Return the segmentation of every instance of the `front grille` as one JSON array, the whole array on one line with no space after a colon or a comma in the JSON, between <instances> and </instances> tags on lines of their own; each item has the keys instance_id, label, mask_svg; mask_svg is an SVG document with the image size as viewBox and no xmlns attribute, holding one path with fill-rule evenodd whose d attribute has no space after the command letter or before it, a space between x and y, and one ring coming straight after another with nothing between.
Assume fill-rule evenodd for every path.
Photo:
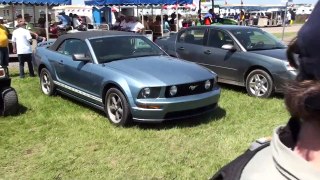
<instances>
[{"instance_id":1,"label":"front grille","mask_svg":"<svg viewBox=\"0 0 320 180\"><path fill-rule=\"evenodd\" d=\"M204 84L205 86L205 81L203 81L192 83L177 85L177 94L173 96L170 95L170 88L171 86L166 87L165 96L167 98L173 97L177 97L191 95L199 94L207 92L212 90L212 89L214 85L214 80L212 79L210 80L211 84L211 87L207 90L206 91Z\"/></svg>"},{"instance_id":2,"label":"front grille","mask_svg":"<svg viewBox=\"0 0 320 180\"><path fill-rule=\"evenodd\" d=\"M207 106L194 109L181 111L171 112L166 114L164 119L174 119L190 117L198 115L211 111L215 109L217 105L217 103L215 103Z\"/></svg>"}]
</instances>

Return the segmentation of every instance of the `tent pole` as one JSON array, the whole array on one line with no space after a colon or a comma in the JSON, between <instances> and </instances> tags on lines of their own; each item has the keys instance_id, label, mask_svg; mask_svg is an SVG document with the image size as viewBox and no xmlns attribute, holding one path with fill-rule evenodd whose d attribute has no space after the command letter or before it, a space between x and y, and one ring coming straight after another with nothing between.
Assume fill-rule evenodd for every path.
<instances>
[{"instance_id":1,"label":"tent pole","mask_svg":"<svg viewBox=\"0 0 320 180\"><path fill-rule=\"evenodd\" d=\"M214 0L212 0L212 10L214 14Z\"/></svg>"},{"instance_id":2,"label":"tent pole","mask_svg":"<svg viewBox=\"0 0 320 180\"><path fill-rule=\"evenodd\" d=\"M21 11L22 19L26 18L24 16L25 13L24 12L24 4L22 4Z\"/></svg>"},{"instance_id":3,"label":"tent pole","mask_svg":"<svg viewBox=\"0 0 320 180\"><path fill-rule=\"evenodd\" d=\"M153 5L151 5L151 10L152 20L153 22Z\"/></svg>"},{"instance_id":4,"label":"tent pole","mask_svg":"<svg viewBox=\"0 0 320 180\"><path fill-rule=\"evenodd\" d=\"M163 27L164 29L163 24L163 5L161 5L161 22L160 26L161 38L163 35Z\"/></svg>"},{"instance_id":5,"label":"tent pole","mask_svg":"<svg viewBox=\"0 0 320 180\"><path fill-rule=\"evenodd\" d=\"M137 17L139 17L139 8L137 4Z\"/></svg>"},{"instance_id":6,"label":"tent pole","mask_svg":"<svg viewBox=\"0 0 320 180\"><path fill-rule=\"evenodd\" d=\"M15 22L15 9L14 4L11 5L12 9L12 19L13 21L11 22ZM12 24L14 25L14 23ZM14 27L14 28L15 28L16 27Z\"/></svg>"},{"instance_id":7,"label":"tent pole","mask_svg":"<svg viewBox=\"0 0 320 180\"><path fill-rule=\"evenodd\" d=\"M144 20L143 9L144 11L144 5L142 5L141 19L143 25L145 26ZM147 27L143 27L145 28Z\"/></svg>"},{"instance_id":8,"label":"tent pole","mask_svg":"<svg viewBox=\"0 0 320 180\"><path fill-rule=\"evenodd\" d=\"M199 0L199 5L198 14L199 12L198 16L200 24L201 24L201 0Z\"/></svg>"},{"instance_id":9,"label":"tent pole","mask_svg":"<svg viewBox=\"0 0 320 180\"><path fill-rule=\"evenodd\" d=\"M176 15L177 19L176 28L176 32L180 31L179 30L179 17L178 6L179 8L178 0L176 2ZM202 0L200 0L200 1L201 1Z\"/></svg>"},{"instance_id":10,"label":"tent pole","mask_svg":"<svg viewBox=\"0 0 320 180\"><path fill-rule=\"evenodd\" d=\"M36 20L35 18L36 12L35 14L36 8L35 10L35 5L33 5L33 18L34 26L36 24Z\"/></svg>"},{"instance_id":11,"label":"tent pole","mask_svg":"<svg viewBox=\"0 0 320 180\"><path fill-rule=\"evenodd\" d=\"M48 17L48 4L46 4L45 7L46 7L45 11L46 15L46 21L45 25L46 35L47 40L49 40L49 24L48 20L49 22Z\"/></svg>"}]
</instances>

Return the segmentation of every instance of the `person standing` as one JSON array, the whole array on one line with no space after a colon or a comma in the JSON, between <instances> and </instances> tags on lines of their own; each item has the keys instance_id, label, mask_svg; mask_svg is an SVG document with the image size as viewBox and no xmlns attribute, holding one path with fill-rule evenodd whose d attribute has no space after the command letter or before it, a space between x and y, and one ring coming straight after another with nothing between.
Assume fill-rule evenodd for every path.
<instances>
[{"instance_id":1,"label":"person standing","mask_svg":"<svg viewBox=\"0 0 320 180\"><path fill-rule=\"evenodd\" d=\"M61 24L58 25L58 28L63 29L67 29L71 26L71 22L70 17L65 14L65 12L60 12L57 17L59 21Z\"/></svg>"},{"instance_id":2,"label":"person standing","mask_svg":"<svg viewBox=\"0 0 320 180\"><path fill-rule=\"evenodd\" d=\"M213 11L211 8L206 15L204 17L204 25L211 25L213 22L212 18L213 16L212 17Z\"/></svg>"},{"instance_id":3,"label":"person standing","mask_svg":"<svg viewBox=\"0 0 320 180\"><path fill-rule=\"evenodd\" d=\"M25 62L27 62L30 76L33 77L35 76L34 73L32 62L32 48L31 44L32 42L32 38L29 30L26 29L26 23L24 19L19 19L18 22L18 28L13 31L12 36L13 53L18 53L19 67L20 78L24 78L25 77L24 70L24 66Z\"/></svg>"},{"instance_id":4,"label":"person standing","mask_svg":"<svg viewBox=\"0 0 320 180\"><path fill-rule=\"evenodd\" d=\"M287 50L288 63L293 68L297 69L297 75L296 80L288 82L285 92L284 102L291 117L286 125L277 127L273 132L272 139L261 139L252 144L249 150L224 167L214 175L211 179L216 180L232 179L233 180L292 180L320 180L320 83L320 53L319 49L320 43L320 23L319 19L320 15L320 2L318 2L310 16L309 19L299 31L297 37L289 46Z\"/></svg>"},{"instance_id":5,"label":"person standing","mask_svg":"<svg viewBox=\"0 0 320 180\"><path fill-rule=\"evenodd\" d=\"M291 12L289 11L288 10L287 15L286 25L290 25L291 19Z\"/></svg>"},{"instance_id":6,"label":"person standing","mask_svg":"<svg viewBox=\"0 0 320 180\"><path fill-rule=\"evenodd\" d=\"M0 66L5 67L7 67L9 63L8 44L8 39L9 31L3 24L3 17L0 17Z\"/></svg>"}]
</instances>

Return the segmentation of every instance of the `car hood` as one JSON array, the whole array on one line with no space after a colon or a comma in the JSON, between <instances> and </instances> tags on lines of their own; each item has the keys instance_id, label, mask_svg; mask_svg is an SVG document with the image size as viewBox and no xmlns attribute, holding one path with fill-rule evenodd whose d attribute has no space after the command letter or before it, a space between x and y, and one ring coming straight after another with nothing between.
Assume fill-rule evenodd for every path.
<instances>
[{"instance_id":1,"label":"car hood","mask_svg":"<svg viewBox=\"0 0 320 180\"><path fill-rule=\"evenodd\" d=\"M282 60L286 60L285 61L287 60L286 51L288 49L273 49L271 50L264 50L250 51L248 52L253 53L263 55L271 57Z\"/></svg>"},{"instance_id":2,"label":"car hood","mask_svg":"<svg viewBox=\"0 0 320 180\"><path fill-rule=\"evenodd\" d=\"M170 85L181 84L200 81L215 77L213 73L207 69L200 66L194 63L188 62L167 56L151 56L147 57L131 58L130 59L114 61L112 62L106 63L106 65L130 76L127 76L134 79L138 82L142 83L143 86L161 86Z\"/></svg>"}]
</instances>

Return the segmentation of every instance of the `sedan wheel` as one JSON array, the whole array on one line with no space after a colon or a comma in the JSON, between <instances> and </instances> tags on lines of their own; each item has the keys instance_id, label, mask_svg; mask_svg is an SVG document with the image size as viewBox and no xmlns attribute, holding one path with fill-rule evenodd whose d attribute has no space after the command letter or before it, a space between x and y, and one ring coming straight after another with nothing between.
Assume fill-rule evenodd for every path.
<instances>
[{"instance_id":1,"label":"sedan wheel","mask_svg":"<svg viewBox=\"0 0 320 180\"><path fill-rule=\"evenodd\" d=\"M109 119L113 124L121 126L124 126L129 124L131 120L131 114L130 112L128 103L122 92L115 88L110 88L112 89L109 89L106 95L105 104L105 111Z\"/></svg>"},{"instance_id":2,"label":"sedan wheel","mask_svg":"<svg viewBox=\"0 0 320 180\"><path fill-rule=\"evenodd\" d=\"M268 73L262 70L258 69L251 72L250 73L247 77L246 82L246 88L249 95L253 96L266 98L270 96L272 96L271 95L273 91L273 83L272 79Z\"/></svg>"},{"instance_id":3,"label":"sedan wheel","mask_svg":"<svg viewBox=\"0 0 320 180\"><path fill-rule=\"evenodd\" d=\"M41 71L40 75L40 79L41 89L44 94L50 96L54 94L55 93L55 89L53 81L51 76L49 72L46 68L43 68Z\"/></svg>"}]
</instances>

